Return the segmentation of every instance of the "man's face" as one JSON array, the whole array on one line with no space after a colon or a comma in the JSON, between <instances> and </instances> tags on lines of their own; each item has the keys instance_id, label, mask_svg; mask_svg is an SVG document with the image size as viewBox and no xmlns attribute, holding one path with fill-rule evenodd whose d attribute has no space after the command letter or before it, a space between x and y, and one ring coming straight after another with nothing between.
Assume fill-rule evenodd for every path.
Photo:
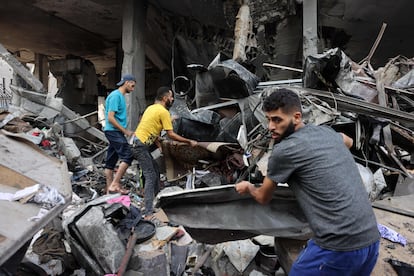
<instances>
[{"instance_id":1,"label":"man's face","mask_svg":"<svg viewBox=\"0 0 414 276\"><path fill-rule=\"evenodd\" d=\"M268 121L268 128L271 134L271 137L278 143L283 139L287 137L295 131L298 124L300 120L300 112L294 112L291 114L287 114L281 111L280 107L279 109L268 112L264 112Z\"/></svg>"},{"instance_id":2,"label":"man's face","mask_svg":"<svg viewBox=\"0 0 414 276\"><path fill-rule=\"evenodd\" d=\"M126 81L125 83L126 93L130 93L134 90L136 83L135 81Z\"/></svg>"},{"instance_id":3,"label":"man's face","mask_svg":"<svg viewBox=\"0 0 414 276\"><path fill-rule=\"evenodd\" d=\"M170 90L168 94L165 97L165 104L167 109L169 109L172 105L174 100L172 91Z\"/></svg>"}]
</instances>

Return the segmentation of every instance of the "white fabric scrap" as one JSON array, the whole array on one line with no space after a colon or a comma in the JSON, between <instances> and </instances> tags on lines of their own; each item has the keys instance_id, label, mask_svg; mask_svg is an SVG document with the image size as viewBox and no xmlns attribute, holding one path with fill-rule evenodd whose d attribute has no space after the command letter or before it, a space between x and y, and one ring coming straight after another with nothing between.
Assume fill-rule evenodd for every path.
<instances>
[{"instance_id":1,"label":"white fabric scrap","mask_svg":"<svg viewBox=\"0 0 414 276\"><path fill-rule=\"evenodd\" d=\"M36 203L42 204L45 208L49 209L57 205L65 204L65 200L63 196L54 188L46 185L40 184L35 184L35 185L19 190L13 194L14 193L0 193L0 200L16 201L29 196L34 195L32 200Z\"/></svg>"},{"instance_id":2,"label":"white fabric scrap","mask_svg":"<svg viewBox=\"0 0 414 276\"><path fill-rule=\"evenodd\" d=\"M48 210L44 208L41 208L36 216L31 217L27 220L30 221L37 221L44 217L48 212Z\"/></svg>"},{"instance_id":3,"label":"white fabric scrap","mask_svg":"<svg viewBox=\"0 0 414 276\"><path fill-rule=\"evenodd\" d=\"M13 200L19 200L26 197L31 195L37 192L38 192L39 188L40 188L40 184L35 184L35 185L28 187L25 188L16 192L14 195Z\"/></svg>"},{"instance_id":4,"label":"white fabric scrap","mask_svg":"<svg viewBox=\"0 0 414 276\"><path fill-rule=\"evenodd\" d=\"M35 193L39 190L40 185L38 184L19 190L13 194L14 193L0 193L0 200L5 200L12 201L19 200Z\"/></svg>"},{"instance_id":5,"label":"white fabric scrap","mask_svg":"<svg viewBox=\"0 0 414 276\"><path fill-rule=\"evenodd\" d=\"M0 200L2 200L13 201L14 195L15 194L9 193L5 193L1 192L0 195Z\"/></svg>"}]
</instances>

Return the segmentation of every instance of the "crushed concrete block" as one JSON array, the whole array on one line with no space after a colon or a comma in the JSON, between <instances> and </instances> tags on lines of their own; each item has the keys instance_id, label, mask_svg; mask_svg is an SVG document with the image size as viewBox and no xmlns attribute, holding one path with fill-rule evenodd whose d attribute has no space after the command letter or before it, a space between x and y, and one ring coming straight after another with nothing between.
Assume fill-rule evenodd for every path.
<instances>
[{"instance_id":1,"label":"crushed concrete block","mask_svg":"<svg viewBox=\"0 0 414 276\"><path fill-rule=\"evenodd\" d=\"M152 251L141 251L133 254L129 262L127 269L141 272L144 275L153 275L166 276L170 275L170 271L167 259L166 253L162 250L156 250Z\"/></svg>"},{"instance_id":2,"label":"crushed concrete block","mask_svg":"<svg viewBox=\"0 0 414 276\"><path fill-rule=\"evenodd\" d=\"M167 226L163 226L161 227L157 227L155 237L159 240L168 240L177 233L178 228L176 227Z\"/></svg>"},{"instance_id":3,"label":"crushed concrete block","mask_svg":"<svg viewBox=\"0 0 414 276\"><path fill-rule=\"evenodd\" d=\"M189 248L189 246L187 245L179 245L173 242L169 245L171 245L171 271L172 275L182 275L185 269L187 260L187 256Z\"/></svg>"},{"instance_id":4,"label":"crushed concrete block","mask_svg":"<svg viewBox=\"0 0 414 276\"><path fill-rule=\"evenodd\" d=\"M61 149L69 163L77 160L80 158L81 154L79 148L78 148L73 140L73 139L66 137L59 137L58 144L59 148Z\"/></svg>"},{"instance_id":5,"label":"crushed concrete block","mask_svg":"<svg viewBox=\"0 0 414 276\"><path fill-rule=\"evenodd\" d=\"M125 247L112 224L106 221L101 206L94 206L80 218L75 223L78 230L81 234L86 247L90 250L101 267L108 273L115 273L121 264L122 258L125 252Z\"/></svg>"},{"instance_id":6,"label":"crushed concrete block","mask_svg":"<svg viewBox=\"0 0 414 276\"><path fill-rule=\"evenodd\" d=\"M224 243L224 251L228 257L230 261L239 272L243 272L254 258L259 250L259 246L254 244L251 240L247 239L249 240L244 240L228 242Z\"/></svg>"}]
</instances>

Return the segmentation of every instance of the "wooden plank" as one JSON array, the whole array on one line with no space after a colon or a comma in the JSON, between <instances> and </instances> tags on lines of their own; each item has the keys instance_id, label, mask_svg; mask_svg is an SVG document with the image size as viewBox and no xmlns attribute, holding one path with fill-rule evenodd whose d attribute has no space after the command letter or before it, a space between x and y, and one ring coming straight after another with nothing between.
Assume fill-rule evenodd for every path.
<instances>
[{"instance_id":1,"label":"wooden plank","mask_svg":"<svg viewBox=\"0 0 414 276\"><path fill-rule=\"evenodd\" d=\"M7 183L8 186L14 187L20 189L21 189L37 184L35 183L37 182L30 178L0 164L1 183Z\"/></svg>"},{"instance_id":2,"label":"wooden plank","mask_svg":"<svg viewBox=\"0 0 414 276\"><path fill-rule=\"evenodd\" d=\"M376 208L391 212L391 213L395 213L407 216L414 217L414 204L411 203L414 201L414 194L410 194L412 195L396 196L392 197L382 200L378 200L374 202L373 201L373 206Z\"/></svg>"},{"instance_id":3,"label":"wooden plank","mask_svg":"<svg viewBox=\"0 0 414 276\"><path fill-rule=\"evenodd\" d=\"M91 126L88 120L84 118L67 107L63 105L62 110L62 114L70 120L74 120L71 123L76 125L87 132L88 133L96 137L102 141L107 142L108 144L108 140L107 140L105 135L103 132L96 128Z\"/></svg>"}]
</instances>

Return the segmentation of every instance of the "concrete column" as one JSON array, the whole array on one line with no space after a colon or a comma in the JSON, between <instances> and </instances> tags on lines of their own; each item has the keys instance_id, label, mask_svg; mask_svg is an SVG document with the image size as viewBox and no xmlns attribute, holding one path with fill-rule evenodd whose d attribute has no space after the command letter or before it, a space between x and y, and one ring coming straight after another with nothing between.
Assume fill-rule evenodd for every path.
<instances>
[{"instance_id":1,"label":"concrete column","mask_svg":"<svg viewBox=\"0 0 414 276\"><path fill-rule=\"evenodd\" d=\"M249 0L243 0L240 8L236 17L236 20L234 34L235 40L234 45L233 56L233 60L240 62L244 62L247 58L245 49L247 44L248 36L250 29L251 25L250 9L248 5Z\"/></svg>"},{"instance_id":2,"label":"concrete column","mask_svg":"<svg viewBox=\"0 0 414 276\"><path fill-rule=\"evenodd\" d=\"M146 18L146 13L147 5L146 1L125 0L123 16L122 47L124 54L122 69L122 74L129 73L134 75L137 81L136 83L135 90L127 96L127 106L129 123L128 124L128 128L134 131L137 125L140 113L142 113L146 107L145 92L145 40Z\"/></svg>"},{"instance_id":3,"label":"concrete column","mask_svg":"<svg viewBox=\"0 0 414 276\"><path fill-rule=\"evenodd\" d=\"M308 55L313 55L318 53L317 42L318 44L317 29L317 14L318 16L317 7L317 0L304 0L303 3L303 61Z\"/></svg>"},{"instance_id":4,"label":"concrete column","mask_svg":"<svg viewBox=\"0 0 414 276\"><path fill-rule=\"evenodd\" d=\"M49 69L47 56L41 54L35 53L35 66L34 75L40 80L44 87L48 87L48 83Z\"/></svg>"}]
</instances>

